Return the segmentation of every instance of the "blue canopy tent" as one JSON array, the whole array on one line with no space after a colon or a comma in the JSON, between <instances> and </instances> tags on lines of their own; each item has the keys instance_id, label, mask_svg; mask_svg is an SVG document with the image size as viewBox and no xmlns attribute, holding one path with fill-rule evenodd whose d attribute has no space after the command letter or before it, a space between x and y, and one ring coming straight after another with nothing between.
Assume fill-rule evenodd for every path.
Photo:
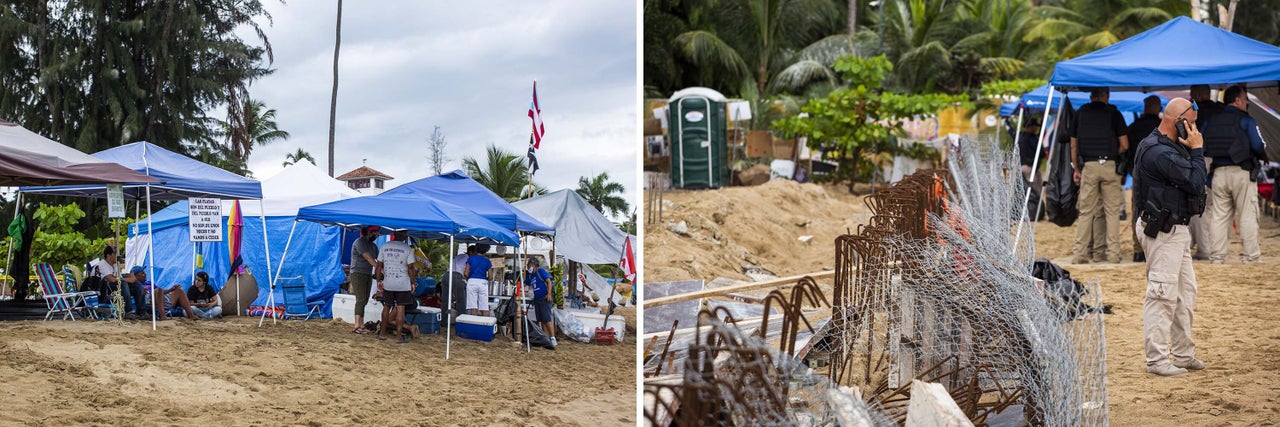
<instances>
[{"instance_id":1,"label":"blue canopy tent","mask_svg":"<svg viewBox=\"0 0 1280 427\"><path fill-rule=\"evenodd\" d=\"M159 184L126 184L122 186L124 197L138 201L145 201L147 205L148 223L143 228L149 235L153 228L150 207L151 200L181 200L193 197L207 197L256 200L261 201L262 195L260 182L206 164L191 158L164 149L148 142L136 142L92 154L97 158L122 165L135 171L163 181ZM107 198L106 186L96 185L67 185L48 187L22 187L18 191L34 194ZM148 243L146 256L138 262L153 267L148 276L153 278L153 283L163 283L159 277L155 277L154 262L154 248ZM182 282L185 289L190 286L190 279ZM267 238L264 227L263 239L266 246ZM141 224L134 224L135 231ZM155 320L153 315L153 330L155 327ZM193 271L187 277L195 276ZM270 266L270 255L267 262Z\"/></svg>"},{"instance_id":2,"label":"blue canopy tent","mask_svg":"<svg viewBox=\"0 0 1280 427\"><path fill-rule=\"evenodd\" d=\"M1179 16L1161 25L1107 47L1073 59L1057 63L1049 82L1051 88L1075 88L1108 87L1113 91L1150 91L1160 89L1185 89L1197 84L1222 87L1244 83L1251 87L1273 87L1280 83L1280 48L1198 22L1187 17ZM1043 123L1048 121L1049 111L1045 110ZM1041 140L1048 128L1041 129Z\"/></svg>"},{"instance_id":3,"label":"blue canopy tent","mask_svg":"<svg viewBox=\"0 0 1280 427\"><path fill-rule=\"evenodd\" d=\"M467 209L456 205L419 194L385 194L354 198L299 208L296 222L309 221L326 225L356 228L374 224L385 229L409 231L410 236L431 239L448 239L451 247L457 242L492 243L510 246L519 246L519 238L514 232ZM451 347L451 332L446 332L446 359L448 359ZM285 257L287 255L293 235L292 231L285 247ZM279 277L281 273L279 267L274 277Z\"/></svg>"},{"instance_id":4,"label":"blue canopy tent","mask_svg":"<svg viewBox=\"0 0 1280 427\"><path fill-rule=\"evenodd\" d=\"M264 199L260 206L241 206L244 217L265 215L268 235L282 236L290 233L299 207L361 196L357 192L309 162L302 162L287 167L275 175L261 181ZM320 304L320 318L331 317L333 296L345 278L342 268L343 260L341 248L349 247L342 230L308 222L299 225L294 240L302 243L294 246L287 259L279 258L278 263L308 265L303 273L307 301ZM190 239L188 203L181 201L151 215L152 229L151 241L157 252L174 254L156 260L155 267L172 273L159 273L155 277L167 284L172 276L174 281L189 281L187 267L194 261L189 251L184 251ZM242 295L237 291L234 296L235 304L224 300L228 312L241 312L251 304L262 305L268 298L271 270L266 267L266 253L282 254L285 241L276 239L268 249L254 239L244 239L239 249L243 263L254 277L258 277L256 293ZM232 276L230 269L230 249L227 244L206 244L201 247L205 270L219 287L227 277L234 277L233 283L238 287L241 275ZM252 236L261 228L261 222L243 221L241 234ZM224 201L222 223L227 223L231 213L231 201ZM278 293L275 300L281 301Z\"/></svg>"},{"instance_id":5,"label":"blue canopy tent","mask_svg":"<svg viewBox=\"0 0 1280 427\"><path fill-rule=\"evenodd\" d=\"M517 208L495 193L469 177L459 169L449 172L407 183L386 191L383 195L395 195L418 196L447 201L457 201L484 218L509 230L550 236L555 234L555 229ZM516 253L516 266L521 265L520 254ZM528 320L526 316L521 316L525 321L524 327L528 327ZM518 273L523 277L524 270L517 268ZM450 247L450 253L457 253L456 248ZM525 350L529 349L527 340Z\"/></svg>"},{"instance_id":6,"label":"blue canopy tent","mask_svg":"<svg viewBox=\"0 0 1280 427\"><path fill-rule=\"evenodd\" d=\"M526 232L554 233L555 229L545 224L514 206L468 176L460 170L450 172L407 183L386 191L382 195L418 195L438 200L463 203L473 212L508 230Z\"/></svg>"},{"instance_id":7,"label":"blue canopy tent","mask_svg":"<svg viewBox=\"0 0 1280 427\"><path fill-rule=\"evenodd\" d=\"M1050 82L1050 86L1078 88L1105 86L1115 91L1128 90L1183 89L1196 84L1206 84L1219 87L1247 83L1250 88L1276 86L1280 78L1280 48L1180 16L1161 25L1100 50L1069 60L1056 63Z\"/></svg>"}]
</instances>

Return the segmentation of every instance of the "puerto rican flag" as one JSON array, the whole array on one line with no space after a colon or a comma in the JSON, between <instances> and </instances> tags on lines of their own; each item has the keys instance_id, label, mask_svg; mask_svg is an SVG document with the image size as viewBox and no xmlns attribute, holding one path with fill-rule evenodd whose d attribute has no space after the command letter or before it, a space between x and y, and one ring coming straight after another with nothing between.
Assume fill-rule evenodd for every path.
<instances>
[{"instance_id":1,"label":"puerto rican flag","mask_svg":"<svg viewBox=\"0 0 1280 427\"><path fill-rule=\"evenodd\" d=\"M532 121L532 132L534 140L533 148L536 149L540 148L540 143L545 131L541 115L536 92L536 80L533 87L533 95L528 112L528 117L530 117Z\"/></svg>"},{"instance_id":2,"label":"puerto rican flag","mask_svg":"<svg viewBox=\"0 0 1280 427\"><path fill-rule=\"evenodd\" d=\"M635 283L636 275L635 257L629 235L624 242L623 252L621 260L619 262L619 266L628 281Z\"/></svg>"}]
</instances>

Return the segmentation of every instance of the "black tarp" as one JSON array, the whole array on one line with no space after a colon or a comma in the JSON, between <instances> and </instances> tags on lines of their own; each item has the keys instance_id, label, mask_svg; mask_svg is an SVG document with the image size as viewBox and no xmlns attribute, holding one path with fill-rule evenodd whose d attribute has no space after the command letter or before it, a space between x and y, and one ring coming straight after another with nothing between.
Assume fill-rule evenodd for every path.
<instances>
[{"instance_id":1,"label":"black tarp","mask_svg":"<svg viewBox=\"0 0 1280 427\"><path fill-rule=\"evenodd\" d=\"M1075 111L1072 107L1069 99L1065 99L1055 123L1055 135L1054 142L1051 146L1049 175L1045 187L1045 211L1050 222L1063 227L1071 226L1080 214L1076 204L1078 196L1079 186L1074 181L1070 145L1070 138L1068 134L1068 124L1073 122L1075 118Z\"/></svg>"}]
</instances>

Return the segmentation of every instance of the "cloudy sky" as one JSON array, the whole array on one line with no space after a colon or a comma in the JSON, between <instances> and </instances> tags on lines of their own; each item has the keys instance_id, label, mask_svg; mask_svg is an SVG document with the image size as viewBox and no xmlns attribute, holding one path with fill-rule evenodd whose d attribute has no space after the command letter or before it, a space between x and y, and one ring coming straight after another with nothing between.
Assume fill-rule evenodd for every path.
<instances>
[{"instance_id":1,"label":"cloudy sky","mask_svg":"<svg viewBox=\"0 0 1280 427\"><path fill-rule=\"evenodd\" d=\"M394 177L391 186L431 176L426 141L437 124L448 137L446 171L459 168L465 156L483 161L486 145L493 144L522 155L526 152L531 124L527 112L535 79L546 132L538 156L541 168L534 181L550 189L576 188L578 178L604 172L627 188L626 198L635 207L639 197L637 166L637 8L632 1L555 0L534 2L378 2L346 1L343 8L335 155L335 176L363 164ZM336 2L265 2L274 22L262 24L274 51L274 74L252 84L250 96L277 110L277 124L292 135L289 140L254 149L248 163L257 178L268 178L280 170L286 155L301 147L312 155L322 169L326 168Z\"/></svg>"}]
</instances>

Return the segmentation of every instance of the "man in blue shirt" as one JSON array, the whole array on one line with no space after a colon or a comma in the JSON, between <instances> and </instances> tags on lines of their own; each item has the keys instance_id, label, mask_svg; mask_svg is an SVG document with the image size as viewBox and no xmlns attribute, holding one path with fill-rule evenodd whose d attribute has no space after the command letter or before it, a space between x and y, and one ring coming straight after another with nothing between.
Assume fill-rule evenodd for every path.
<instances>
[{"instance_id":1,"label":"man in blue shirt","mask_svg":"<svg viewBox=\"0 0 1280 427\"><path fill-rule=\"evenodd\" d=\"M488 293L489 282L488 273L492 265L485 254L490 249L488 244L477 244L475 253L467 258L464 275L467 279L466 306L471 315L478 315L489 316Z\"/></svg>"},{"instance_id":2,"label":"man in blue shirt","mask_svg":"<svg viewBox=\"0 0 1280 427\"><path fill-rule=\"evenodd\" d=\"M1212 177L1209 207L1211 222L1209 229L1210 241L1209 259L1217 265L1225 262L1231 223L1236 221L1243 246L1243 261L1247 263L1259 262L1261 254L1258 238L1258 193L1255 177L1261 163L1265 158L1265 146L1257 127L1257 121L1247 114L1247 95L1240 86L1234 86L1225 90L1223 98L1225 106L1221 112L1212 116L1206 123L1203 131L1205 156L1213 158L1210 167Z\"/></svg>"},{"instance_id":3,"label":"man in blue shirt","mask_svg":"<svg viewBox=\"0 0 1280 427\"><path fill-rule=\"evenodd\" d=\"M541 325L543 332L550 338L552 347L557 346L552 318L552 296L550 292L551 276L545 269L540 268L539 259L530 257L526 265L525 284L533 288L533 297L532 301L535 311L536 320Z\"/></svg>"}]
</instances>

